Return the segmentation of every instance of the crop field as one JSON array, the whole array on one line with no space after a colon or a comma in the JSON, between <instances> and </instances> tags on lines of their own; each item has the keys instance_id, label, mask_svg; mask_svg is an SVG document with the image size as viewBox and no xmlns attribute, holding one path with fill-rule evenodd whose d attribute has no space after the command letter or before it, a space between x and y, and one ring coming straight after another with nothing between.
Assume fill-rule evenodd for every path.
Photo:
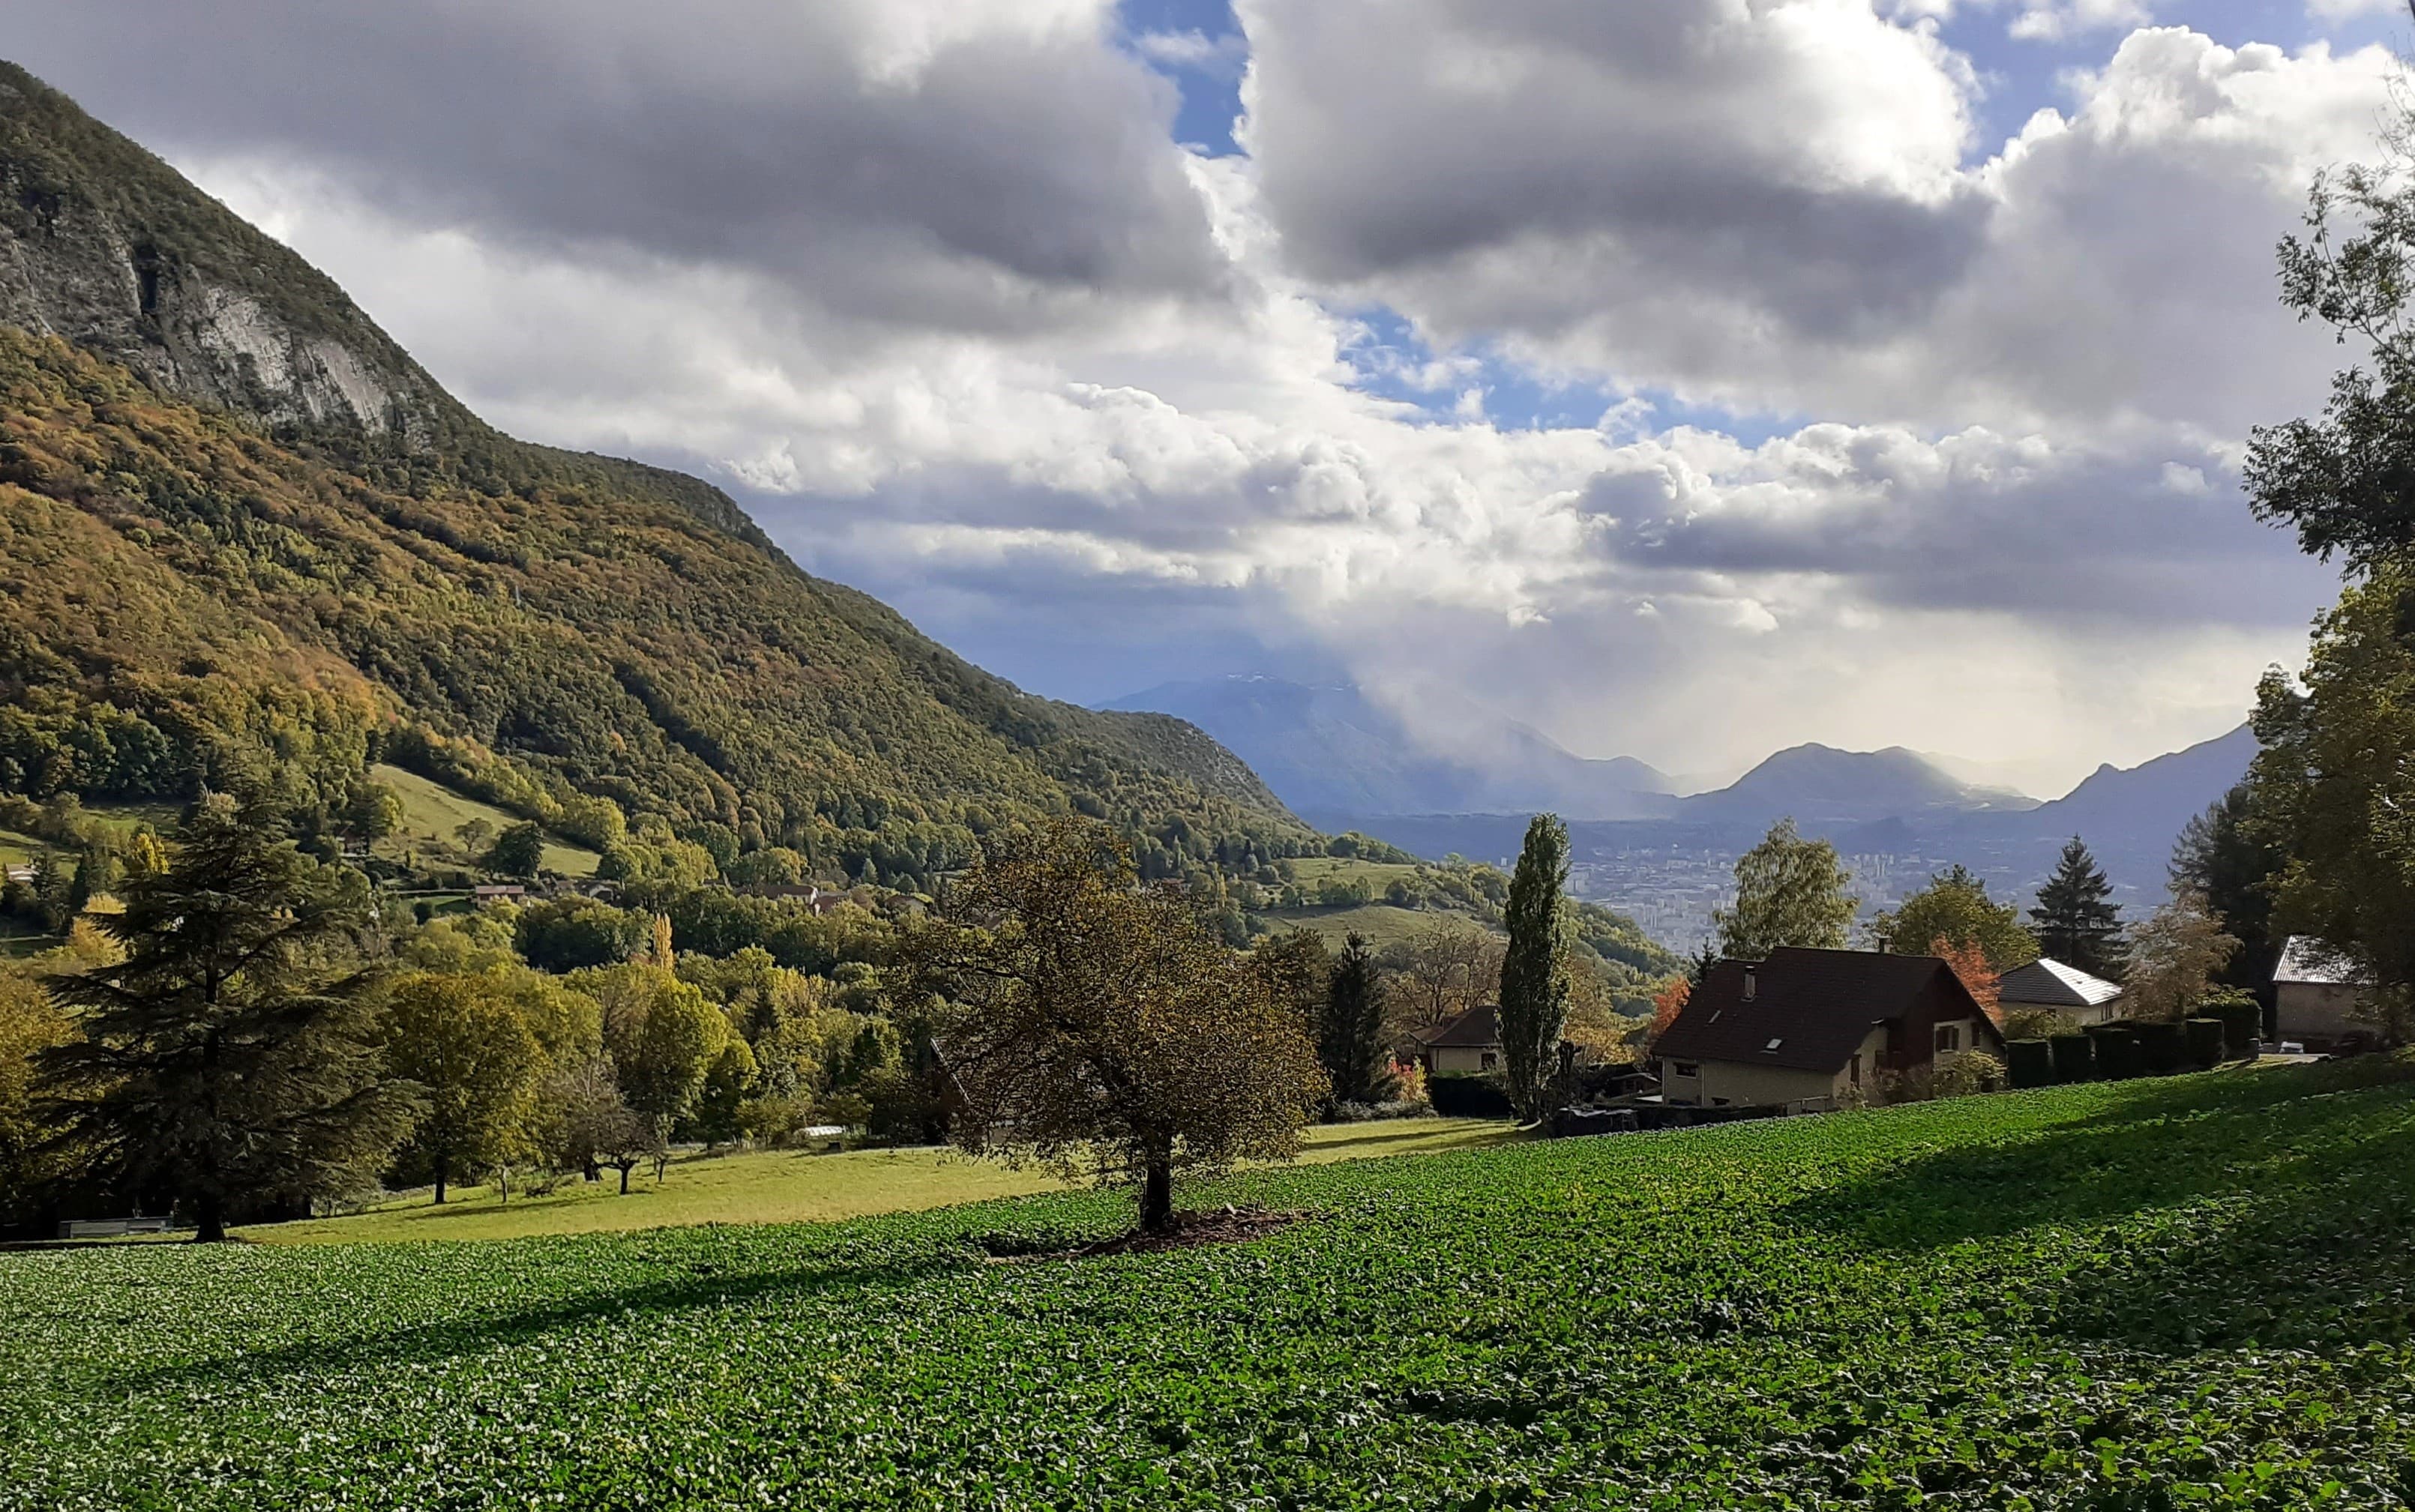
<instances>
[{"instance_id":1,"label":"crop field","mask_svg":"<svg viewBox=\"0 0 2415 1512\"><path fill-rule=\"evenodd\" d=\"M0 1505L11 1508L960 1507L2383 1508L2415 1497L2415 1081L2407 1066L2374 1060L2056 1089L1850 1115L1254 1173L1190 1200L1252 1203L1305 1218L1249 1244L1072 1261L1049 1253L1126 1221L1128 1204L1068 1192L819 1226L695 1229L439 1246L139 1247L0 1256Z\"/></svg>"},{"instance_id":2,"label":"crop field","mask_svg":"<svg viewBox=\"0 0 2415 1512\"><path fill-rule=\"evenodd\" d=\"M933 1147L824 1153L769 1150L678 1159L660 1186L640 1171L627 1195L619 1194L616 1172L599 1183L570 1182L549 1196L499 1201L490 1188L457 1187L440 1207L422 1190L368 1212L340 1218L258 1226L243 1230L243 1237L274 1244L358 1243L437 1239L489 1239L698 1224L823 1221L1058 1190L1064 1185L1044 1168L1014 1169ZM1478 1119L1420 1118L1328 1126L1309 1130L1300 1160L1306 1163L1432 1152L1500 1143L1513 1134L1508 1123Z\"/></svg>"},{"instance_id":3,"label":"crop field","mask_svg":"<svg viewBox=\"0 0 2415 1512\"><path fill-rule=\"evenodd\" d=\"M388 842L389 846L412 840L440 839L450 842L458 827L472 819L484 820L496 834L518 820L517 816L400 768L381 764L372 768L374 780L393 789L403 803L404 819L401 830ZM542 866L565 876L592 876L601 859L594 851L548 838L544 849Z\"/></svg>"}]
</instances>

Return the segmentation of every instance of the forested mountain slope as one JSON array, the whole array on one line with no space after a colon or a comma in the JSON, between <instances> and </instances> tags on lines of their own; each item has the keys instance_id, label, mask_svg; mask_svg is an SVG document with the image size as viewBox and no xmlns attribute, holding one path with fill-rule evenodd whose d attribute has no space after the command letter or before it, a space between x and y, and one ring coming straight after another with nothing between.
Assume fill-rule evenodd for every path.
<instances>
[{"instance_id":1,"label":"forested mountain slope","mask_svg":"<svg viewBox=\"0 0 2415 1512\"><path fill-rule=\"evenodd\" d=\"M476 421L317 271L22 71L0 64L0 790L167 798L268 754L338 786L379 754L576 832L595 796L684 825L726 825L744 846L787 845L852 872L870 859L885 878L920 878L960 862L987 826L1069 806L1118 820L1161 867L1289 853L1313 839L1238 759L1191 726L1167 717L1098 713L1028 696L955 657L869 597L802 574L718 489L677 473L516 442Z\"/></svg>"}]
</instances>

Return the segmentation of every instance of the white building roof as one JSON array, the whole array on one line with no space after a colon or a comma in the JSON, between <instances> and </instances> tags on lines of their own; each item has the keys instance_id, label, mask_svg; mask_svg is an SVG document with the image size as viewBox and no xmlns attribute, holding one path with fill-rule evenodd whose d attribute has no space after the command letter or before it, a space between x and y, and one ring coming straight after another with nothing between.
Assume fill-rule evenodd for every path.
<instances>
[{"instance_id":1,"label":"white building roof","mask_svg":"<svg viewBox=\"0 0 2415 1512\"><path fill-rule=\"evenodd\" d=\"M2290 936L2272 974L2274 983L2326 985L2362 985L2362 977L2348 961L2321 939L2306 936Z\"/></svg>"},{"instance_id":2,"label":"white building roof","mask_svg":"<svg viewBox=\"0 0 2415 1512\"><path fill-rule=\"evenodd\" d=\"M2050 1006L2060 1008L2095 1008L2122 996L2122 986L2061 962L2044 957L1999 976L1997 985L1999 1002Z\"/></svg>"}]
</instances>

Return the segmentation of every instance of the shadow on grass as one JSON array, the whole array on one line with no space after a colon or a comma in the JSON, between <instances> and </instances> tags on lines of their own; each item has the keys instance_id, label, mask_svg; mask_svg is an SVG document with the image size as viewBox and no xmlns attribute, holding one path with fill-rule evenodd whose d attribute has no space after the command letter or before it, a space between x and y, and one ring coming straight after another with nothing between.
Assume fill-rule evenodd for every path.
<instances>
[{"instance_id":1,"label":"shadow on grass","mask_svg":"<svg viewBox=\"0 0 2415 1512\"><path fill-rule=\"evenodd\" d=\"M1383 1125L1337 1126L1366 1129L1369 1132L1354 1133L1348 1137L1320 1140L1309 1147L1319 1152L1414 1141L1448 1142L1451 1148L1478 1147L1509 1140L1518 1132L1508 1125L1486 1127L1484 1120L1470 1120L1467 1128L1457 1130L1416 1129L1377 1132Z\"/></svg>"},{"instance_id":2,"label":"shadow on grass","mask_svg":"<svg viewBox=\"0 0 2415 1512\"><path fill-rule=\"evenodd\" d=\"M2156 1348L2189 1349L2244 1343L2313 1347L2407 1340L2415 1308L2415 1064L2378 1058L2284 1070L2243 1068L2126 1085L2104 1112L1999 1145L1966 1147L1905 1162L1792 1205L1790 1215L1882 1251L1928 1250L2037 1231L2119 1226L2115 1241L2052 1263L2068 1267L2032 1300L2048 1327Z\"/></svg>"},{"instance_id":3,"label":"shadow on grass","mask_svg":"<svg viewBox=\"0 0 2415 1512\"><path fill-rule=\"evenodd\" d=\"M181 1385L263 1382L303 1371L317 1373L406 1360L445 1359L485 1352L606 1321L779 1298L812 1298L904 1285L938 1273L977 1268L984 1257L972 1247L935 1245L923 1253L883 1261L838 1261L727 1275L716 1265L690 1263L688 1273L486 1316L450 1319L400 1327L351 1340L316 1340L225 1357L120 1374L110 1383L114 1388L136 1391Z\"/></svg>"}]
</instances>

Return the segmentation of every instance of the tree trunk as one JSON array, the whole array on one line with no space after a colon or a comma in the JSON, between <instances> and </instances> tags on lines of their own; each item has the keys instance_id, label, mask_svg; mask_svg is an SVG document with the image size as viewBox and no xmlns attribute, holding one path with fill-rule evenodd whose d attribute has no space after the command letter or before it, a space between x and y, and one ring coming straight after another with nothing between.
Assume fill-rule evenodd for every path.
<instances>
[{"instance_id":1,"label":"tree trunk","mask_svg":"<svg viewBox=\"0 0 2415 1512\"><path fill-rule=\"evenodd\" d=\"M1152 1153L1147 1160L1140 1202L1139 1226L1143 1232L1162 1233L1174 1228L1174 1211L1172 1206L1170 1157Z\"/></svg>"},{"instance_id":2,"label":"tree trunk","mask_svg":"<svg viewBox=\"0 0 2415 1512\"><path fill-rule=\"evenodd\" d=\"M628 1193L630 1177L633 1166L629 1164L623 1164L619 1167L620 1181L619 1193L624 1195Z\"/></svg>"},{"instance_id":3,"label":"tree trunk","mask_svg":"<svg viewBox=\"0 0 2415 1512\"><path fill-rule=\"evenodd\" d=\"M434 1173L434 1204L440 1205L446 1203L448 1169L448 1161L445 1156L440 1153L436 1158Z\"/></svg>"},{"instance_id":4,"label":"tree trunk","mask_svg":"<svg viewBox=\"0 0 2415 1512\"><path fill-rule=\"evenodd\" d=\"M213 1193L202 1195L196 1200L195 1207L197 1225L194 1242L206 1243L224 1242L227 1237L221 1200Z\"/></svg>"}]
</instances>

